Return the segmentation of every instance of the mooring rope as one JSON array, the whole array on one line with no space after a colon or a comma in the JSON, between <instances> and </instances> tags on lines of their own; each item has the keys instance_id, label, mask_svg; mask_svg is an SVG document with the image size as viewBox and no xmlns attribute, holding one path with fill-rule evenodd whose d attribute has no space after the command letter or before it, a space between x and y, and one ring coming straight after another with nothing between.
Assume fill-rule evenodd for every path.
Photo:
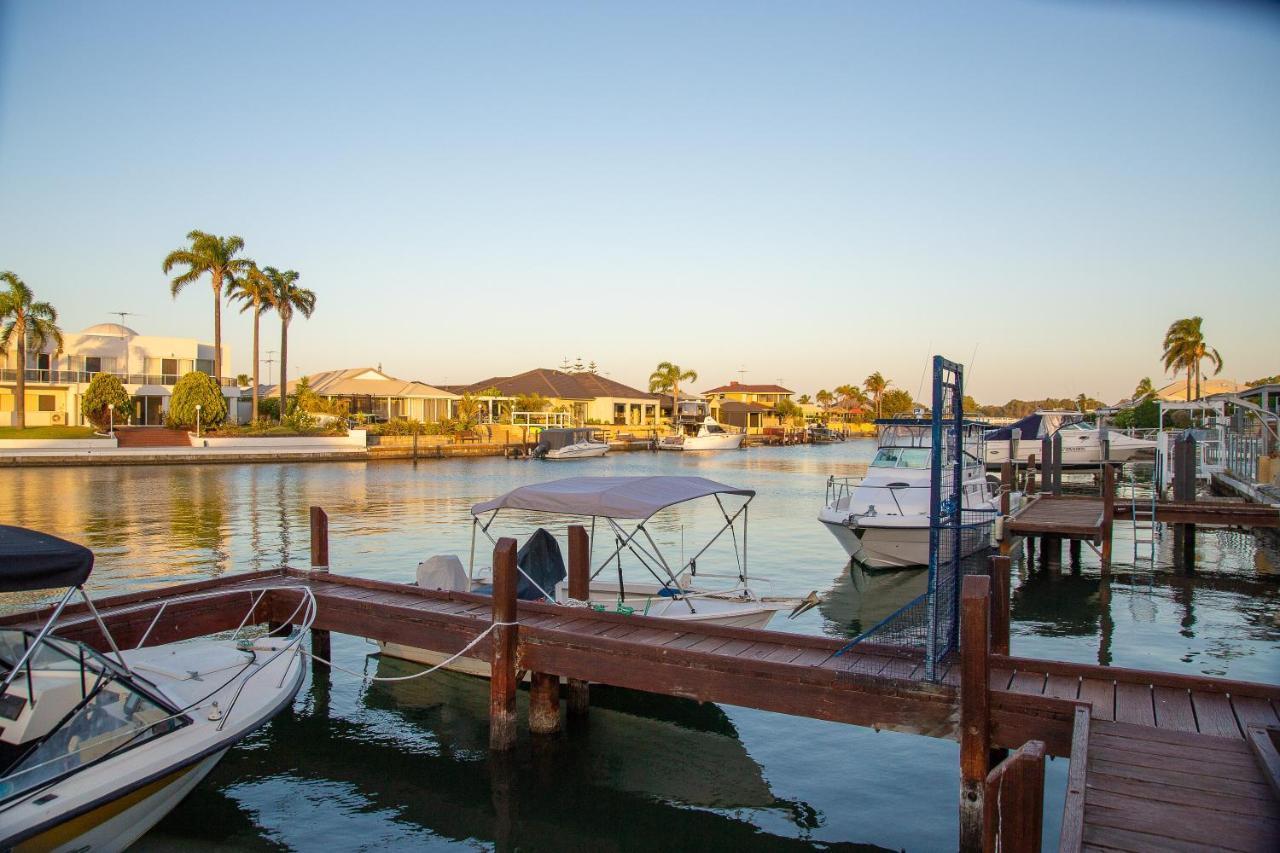
<instances>
[{"instance_id":1,"label":"mooring rope","mask_svg":"<svg viewBox=\"0 0 1280 853\"><path fill-rule=\"evenodd\" d=\"M456 653L438 664L420 672L405 676L389 677L372 676L345 668L306 649L300 649L301 653L305 654L335 670L360 678L366 682L396 682L407 681L431 674L447 666L466 654L476 646L498 626L517 626L519 622L494 622L465 646Z\"/></svg>"}]
</instances>

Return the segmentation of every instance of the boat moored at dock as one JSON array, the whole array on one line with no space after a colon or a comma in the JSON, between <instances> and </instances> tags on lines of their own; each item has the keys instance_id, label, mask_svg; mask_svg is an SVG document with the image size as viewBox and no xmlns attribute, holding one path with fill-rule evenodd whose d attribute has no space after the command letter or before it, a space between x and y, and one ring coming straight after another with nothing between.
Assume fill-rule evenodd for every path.
<instances>
[{"instance_id":1,"label":"boat moored at dock","mask_svg":"<svg viewBox=\"0 0 1280 853\"><path fill-rule=\"evenodd\" d=\"M1097 426L1085 422L1078 412L1040 411L1007 426L989 430L985 433L983 458L988 468L997 468L1007 460L1019 465L1027 465L1031 455L1041 455L1042 439L1061 435L1062 467L1096 467L1104 461L1126 462L1143 453L1154 453L1158 442L1116 430L1107 430L1105 444L1102 432Z\"/></svg>"}]
</instances>

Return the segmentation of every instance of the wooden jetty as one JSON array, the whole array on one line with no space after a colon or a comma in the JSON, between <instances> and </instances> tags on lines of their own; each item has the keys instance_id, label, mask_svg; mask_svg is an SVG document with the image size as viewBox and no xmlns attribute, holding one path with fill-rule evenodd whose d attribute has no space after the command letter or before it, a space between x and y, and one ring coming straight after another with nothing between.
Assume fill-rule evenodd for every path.
<instances>
[{"instance_id":1,"label":"wooden jetty","mask_svg":"<svg viewBox=\"0 0 1280 853\"><path fill-rule=\"evenodd\" d=\"M502 538L495 549L493 598L331 574L328 570L327 516L313 507L311 570L285 568L102 598L97 607L121 646L164 643L236 627L252 602L255 622L277 625L299 620L300 589L309 590L318 605L313 630L313 653L327 658L330 630L454 654L491 631L490 642L477 642L468 654L491 664L491 748L502 752L515 746L517 685L521 671L531 672L529 726L536 734L552 734L561 726L561 678L568 682L569 714L588 712L590 682L961 741L960 837L962 849L1039 850L1041 840L1044 755L1072 757L1061 849L1198 849L1211 825L1216 846L1245 850L1280 848L1276 793L1258 781L1280 771L1259 750L1269 728L1280 729L1280 686L1013 657L1009 653L1009 560L993 557L989 575L963 579L960 654L946 662L937 681L924 680L922 657L903 649L861 643L842 653L843 641L821 637L733 628L516 600L516 541ZM82 606L66 608L58 634L95 644L100 638L93 617ZM570 585L579 588L587 581L586 531L577 526L569 532ZM1214 791L1243 791L1254 801L1200 822ZM47 610L0 618L5 626L33 626L49 616ZM1015 750L992 766L994 749ZM188 596L218 592L217 598Z\"/></svg>"}]
</instances>

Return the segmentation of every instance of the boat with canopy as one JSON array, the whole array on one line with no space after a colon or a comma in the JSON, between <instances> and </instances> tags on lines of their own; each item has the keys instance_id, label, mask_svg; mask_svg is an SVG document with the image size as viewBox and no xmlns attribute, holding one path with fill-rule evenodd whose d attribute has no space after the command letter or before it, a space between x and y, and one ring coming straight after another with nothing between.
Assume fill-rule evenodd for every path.
<instances>
[{"instance_id":1,"label":"boat with canopy","mask_svg":"<svg viewBox=\"0 0 1280 853\"><path fill-rule=\"evenodd\" d=\"M0 769L0 849L81 850L123 850L172 810L209 772L231 746L261 726L292 701L302 683L303 669L298 644L316 611L310 591L298 588L303 630L289 637L248 636L245 627L259 599L254 600L234 636L143 647L167 605L229 593L213 592L135 606L142 625L156 611L136 648L121 650L83 587L95 563L92 552L77 544L25 528L0 526L0 593L66 589L39 630L0 628ZM108 653L57 636L58 622L77 593L100 631Z\"/></svg>"},{"instance_id":2,"label":"boat with canopy","mask_svg":"<svg viewBox=\"0 0 1280 853\"><path fill-rule=\"evenodd\" d=\"M473 506L470 557L466 571L456 555L437 555L419 564L417 582L422 588L488 594L492 591L490 569L476 566L477 548L483 539L497 543L495 524L507 517L524 526L538 525L517 552L518 598L622 613L751 628L764 628L778 611L795 606L799 599L765 597L751 586L748 558L748 508L756 492L695 476L606 476L569 478L521 486L501 496ZM652 528L668 509L698 500L716 507L717 528L707 541L688 556L673 556L671 546L660 543ZM559 543L545 525L564 526L581 523L589 532L590 597L583 602L569 599L567 574ZM386 644L385 653L426 663L437 663L445 657L425 650ZM729 573L708 572L701 562L718 541L730 545L715 554L722 559L732 553ZM485 663L462 659L458 668L487 675ZM700 585L706 579L728 579L732 584L714 590Z\"/></svg>"}]
</instances>

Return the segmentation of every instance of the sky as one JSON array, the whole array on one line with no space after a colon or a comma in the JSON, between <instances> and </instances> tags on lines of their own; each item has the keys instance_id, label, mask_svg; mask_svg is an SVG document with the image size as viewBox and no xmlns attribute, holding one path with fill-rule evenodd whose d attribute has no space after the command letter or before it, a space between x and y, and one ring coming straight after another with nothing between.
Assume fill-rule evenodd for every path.
<instances>
[{"instance_id":1,"label":"sky","mask_svg":"<svg viewBox=\"0 0 1280 853\"><path fill-rule=\"evenodd\" d=\"M315 315L290 327L291 372L377 365L402 378L455 385L582 357L616 380L641 387L659 360L697 370L699 389L738 379L811 393L880 372L915 395L932 352L969 364L967 391L984 403L1084 393L1115 402L1146 375L1161 384L1160 342L1170 321L1195 314L1227 363L1222 375L1242 381L1280 372L1280 15L1275 6L1162 0L971 3L733 2L612 4L0 2L0 268L16 271L74 332L125 310L138 333L212 338L212 291L204 281L171 298L160 262L193 229L241 236L259 264L295 269L318 297ZM250 321L224 310L232 373L250 372ZM275 320L264 325L265 348L279 349Z\"/></svg>"}]
</instances>

